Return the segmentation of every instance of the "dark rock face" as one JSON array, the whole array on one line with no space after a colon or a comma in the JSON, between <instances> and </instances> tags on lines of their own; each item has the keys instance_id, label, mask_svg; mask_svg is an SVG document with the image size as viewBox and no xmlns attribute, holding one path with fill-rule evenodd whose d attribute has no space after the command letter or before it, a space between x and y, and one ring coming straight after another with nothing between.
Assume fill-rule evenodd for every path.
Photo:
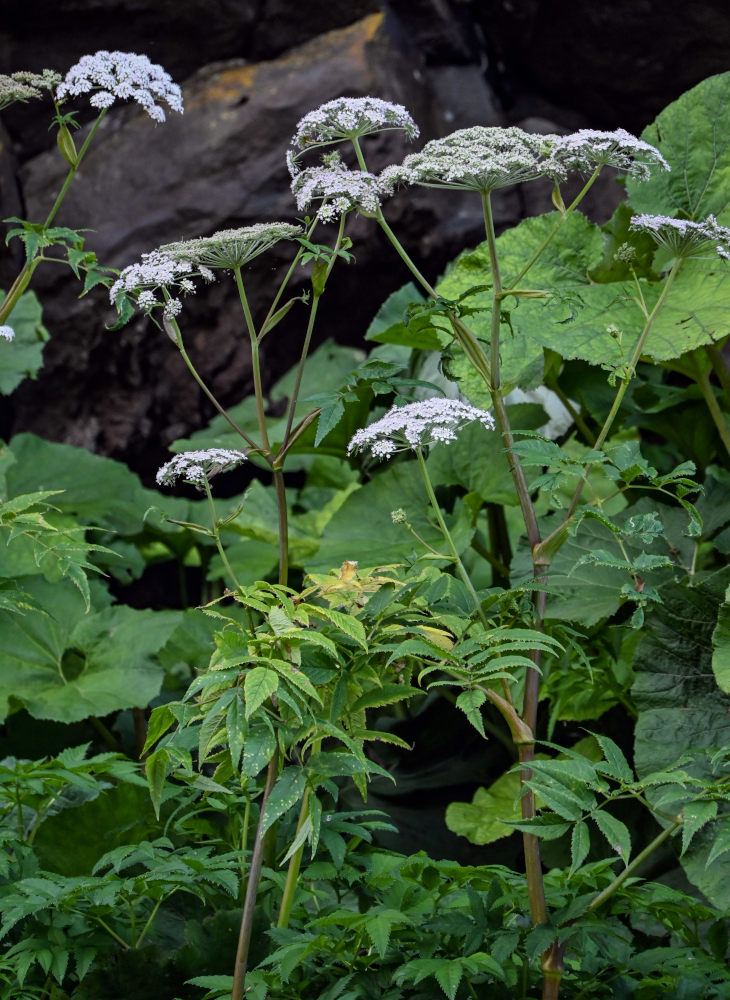
<instances>
[{"instance_id":1,"label":"dark rock face","mask_svg":"<svg viewBox=\"0 0 730 1000\"><path fill-rule=\"evenodd\" d=\"M106 265L122 267L162 243L262 221L297 217L283 155L298 120L308 111L338 96L376 95L406 105L422 128L421 141L473 124L517 124L531 131L566 131L585 126L642 128L669 100L723 65L730 35L730 11L722 0L707 0L691 7L655 0L576 8L540 0L388 0L315 0L297 5L285 0L53 0L30 0L9 6L0 29L0 70L55 68L63 72L84 53L106 48L141 52L163 65L183 86L186 113L157 126L135 104L110 110L58 218L59 224L91 228L87 241ZM127 460L144 473L164 460L166 444L203 424L212 413L173 346L149 321L138 319L116 334L104 328L114 318L103 290L78 300L78 285L62 269L45 267L33 279L52 337L40 379L25 382L13 397L2 434L28 430ZM409 278L375 225L360 217L349 223L357 264L336 269L321 306L318 335L356 344L385 296ZM0 208L4 216L44 219L66 169L47 134L48 106L35 102L2 113L7 133L0 133ZM250 357L233 287L222 280L187 303L181 320L190 354L223 403L233 404L250 391ZM427 275L433 279L457 250L480 239L481 215L478 200L453 193L415 189L398 194L385 208L389 220ZM296 360L303 331L303 311L295 309L265 345L264 365L269 384ZM539 183L498 193L494 216L500 228L550 207L550 188ZM286 245L256 263L247 279L253 312L260 315L290 259ZM409 151L397 132L372 138L366 148L369 166L376 171ZM594 190L588 211L600 222L609 217L622 192L608 176ZM17 242L0 261L0 287L7 287L17 265Z\"/></svg>"}]
</instances>

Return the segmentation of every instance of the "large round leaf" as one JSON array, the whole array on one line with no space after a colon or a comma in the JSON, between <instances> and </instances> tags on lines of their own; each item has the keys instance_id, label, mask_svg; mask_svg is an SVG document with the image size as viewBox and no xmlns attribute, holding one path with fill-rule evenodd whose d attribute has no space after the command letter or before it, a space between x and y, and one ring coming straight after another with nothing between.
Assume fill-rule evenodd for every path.
<instances>
[{"instance_id":1,"label":"large round leaf","mask_svg":"<svg viewBox=\"0 0 730 1000\"><path fill-rule=\"evenodd\" d=\"M181 612L136 610L126 606L109 607L87 614L82 595L67 580L51 584L38 577L26 577L17 582L44 611L29 611L4 622L0 635L0 718L4 718L10 710L23 706L33 717L68 723L133 707L143 707L159 693L164 672L153 656L166 642L181 619Z\"/></svg>"}]
</instances>

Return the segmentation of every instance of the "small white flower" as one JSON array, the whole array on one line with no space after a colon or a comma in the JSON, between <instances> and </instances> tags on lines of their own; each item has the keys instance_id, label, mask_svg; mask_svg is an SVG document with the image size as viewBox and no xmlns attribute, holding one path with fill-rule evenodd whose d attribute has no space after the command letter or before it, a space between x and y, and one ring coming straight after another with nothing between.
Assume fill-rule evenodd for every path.
<instances>
[{"instance_id":1,"label":"small white flower","mask_svg":"<svg viewBox=\"0 0 730 1000\"><path fill-rule=\"evenodd\" d=\"M181 293L187 295L195 292L195 286L192 279L199 276L209 280L207 275L213 276L206 268L207 276L195 271L192 263L185 259L176 259L158 249L143 255L140 262L125 267L109 290L110 300L120 311L125 300L130 301L140 309L148 313L156 307L164 306L164 315L168 318L178 314L182 306L176 296ZM157 298L157 292L162 292L162 298ZM171 302L164 302L167 297Z\"/></svg>"},{"instance_id":2,"label":"small white flower","mask_svg":"<svg viewBox=\"0 0 730 1000\"><path fill-rule=\"evenodd\" d=\"M460 430L469 423L477 421L490 430L494 428L494 420L489 413L457 400L441 397L435 397L421 401L391 408L381 419L355 433L348 446L348 455L369 448L373 458L388 458L399 451L455 440Z\"/></svg>"},{"instance_id":3,"label":"small white flower","mask_svg":"<svg viewBox=\"0 0 730 1000\"><path fill-rule=\"evenodd\" d=\"M166 103L170 109L182 113L183 109L181 90L162 67L153 63L145 56L117 51L101 50L92 55L85 55L68 72L56 91L57 100L61 101L70 96L76 96L94 91L89 103L96 108L107 108L117 100L134 100L157 122L165 121L165 113L159 101Z\"/></svg>"},{"instance_id":4,"label":"small white flower","mask_svg":"<svg viewBox=\"0 0 730 1000\"><path fill-rule=\"evenodd\" d=\"M537 178L546 174L553 175L565 173L560 164L553 164L548 157L557 136L532 134L515 127L501 128L474 126L427 143L421 152L408 155L402 165L388 167L380 174L381 185L390 190L399 182L440 188L461 189L488 192L504 186Z\"/></svg>"},{"instance_id":5,"label":"small white flower","mask_svg":"<svg viewBox=\"0 0 730 1000\"><path fill-rule=\"evenodd\" d=\"M332 163L331 165L307 168L294 177L291 187L299 210L304 211L314 202L321 202L318 214L320 219L327 222L334 221L344 213L356 209L371 215L377 214L383 192L378 177L365 171L349 171L343 163Z\"/></svg>"},{"instance_id":6,"label":"small white flower","mask_svg":"<svg viewBox=\"0 0 730 1000\"><path fill-rule=\"evenodd\" d=\"M625 130L605 131L582 129L569 135L556 137L551 159L555 165L569 170L592 171L598 166L612 166L639 180L649 179L653 167L670 170L670 166L654 146L637 138Z\"/></svg>"},{"instance_id":7,"label":"small white flower","mask_svg":"<svg viewBox=\"0 0 730 1000\"><path fill-rule=\"evenodd\" d=\"M156 474L156 480L159 485L172 485L178 479L199 486L203 486L206 479L210 480L214 475L232 468L246 460L245 452L216 448L201 450L195 450L181 453L175 456L161 467Z\"/></svg>"},{"instance_id":8,"label":"small white flower","mask_svg":"<svg viewBox=\"0 0 730 1000\"><path fill-rule=\"evenodd\" d=\"M661 215L641 214L633 217L629 228L634 231L644 232L651 236L657 244L663 246L678 258L697 257L712 250L724 259L730 260L730 228L721 226L713 215L709 215L704 221L698 222L673 218Z\"/></svg>"},{"instance_id":9,"label":"small white flower","mask_svg":"<svg viewBox=\"0 0 730 1000\"><path fill-rule=\"evenodd\" d=\"M420 131L404 106L373 97L353 98L342 97L328 102L304 116L298 124L291 144L299 151L356 139L363 136L382 131L395 129L404 131L409 139L417 137ZM296 164L299 153L290 150L286 162L293 177L298 172Z\"/></svg>"},{"instance_id":10,"label":"small white flower","mask_svg":"<svg viewBox=\"0 0 730 1000\"><path fill-rule=\"evenodd\" d=\"M180 313L182 309L182 304L179 299L171 298L164 304L163 315L165 319L172 319Z\"/></svg>"},{"instance_id":11,"label":"small white flower","mask_svg":"<svg viewBox=\"0 0 730 1000\"><path fill-rule=\"evenodd\" d=\"M4 326L0 326L0 336L8 341L12 341L15 336L15 332L13 328L7 325L2 325Z\"/></svg>"}]
</instances>

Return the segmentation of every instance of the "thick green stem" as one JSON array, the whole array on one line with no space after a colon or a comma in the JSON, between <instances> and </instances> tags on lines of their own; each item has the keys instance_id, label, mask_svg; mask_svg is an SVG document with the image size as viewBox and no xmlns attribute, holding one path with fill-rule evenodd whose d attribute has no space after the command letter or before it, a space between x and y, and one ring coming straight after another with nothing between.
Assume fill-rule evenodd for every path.
<instances>
[{"instance_id":1,"label":"thick green stem","mask_svg":"<svg viewBox=\"0 0 730 1000\"><path fill-rule=\"evenodd\" d=\"M277 922L277 927L284 928L288 927L291 911L293 904L304 848L303 843L290 859L287 874L285 885L282 895L279 916ZM308 816L310 789L306 788L303 796L296 831L297 835Z\"/></svg>"},{"instance_id":2,"label":"thick green stem","mask_svg":"<svg viewBox=\"0 0 730 1000\"><path fill-rule=\"evenodd\" d=\"M704 368L700 359L695 356L693 359L695 371L693 378L697 382L710 414L728 455L730 455L730 433L727 420L719 405L707 372Z\"/></svg>"},{"instance_id":3,"label":"thick green stem","mask_svg":"<svg viewBox=\"0 0 730 1000\"><path fill-rule=\"evenodd\" d=\"M600 449L605 441L609 433L642 354L649 334L656 318L664 304L683 260L679 259L673 264L661 293L654 307L648 316L627 368L627 376L621 382L608 415L594 445L594 449ZM592 466L588 466L582 476L576 488L563 523L571 519L578 505L586 481Z\"/></svg>"},{"instance_id":4,"label":"thick green stem","mask_svg":"<svg viewBox=\"0 0 730 1000\"><path fill-rule=\"evenodd\" d=\"M252 854L247 883L235 962L231 1000L242 1000L244 993L254 914L261 875L265 835L263 831L263 822L266 805L278 774L279 755L277 750L268 765L266 781L260 805L260 815Z\"/></svg>"},{"instance_id":5,"label":"thick green stem","mask_svg":"<svg viewBox=\"0 0 730 1000\"><path fill-rule=\"evenodd\" d=\"M260 448L236 423L218 401L198 373L187 353L184 346L180 329L178 324L174 317L167 320L176 338L176 344L183 360L194 379L211 403L232 428L249 446L253 450L259 452Z\"/></svg>"},{"instance_id":6,"label":"thick green stem","mask_svg":"<svg viewBox=\"0 0 730 1000\"><path fill-rule=\"evenodd\" d=\"M721 350L714 345L707 345L704 349L711 361L712 367L729 402L730 402L730 373Z\"/></svg>"},{"instance_id":7,"label":"thick green stem","mask_svg":"<svg viewBox=\"0 0 730 1000\"><path fill-rule=\"evenodd\" d=\"M505 291L510 291L516 288L519 283L533 266L547 246L553 239L569 216L577 207L591 188L600 173L601 167L599 166L594 171L574 200L565 210L542 242L514 279L510 282Z\"/></svg>"},{"instance_id":8,"label":"thick green stem","mask_svg":"<svg viewBox=\"0 0 730 1000\"><path fill-rule=\"evenodd\" d=\"M611 884L594 898L588 907L588 912L598 909L609 897L615 893L631 874L667 839L681 826L682 820L678 818L674 821L652 840L650 844L635 857Z\"/></svg>"},{"instance_id":9,"label":"thick green stem","mask_svg":"<svg viewBox=\"0 0 730 1000\"><path fill-rule=\"evenodd\" d=\"M263 456L269 461L271 453L264 409L264 401L261 374L259 348L259 341L257 337L241 274L241 268L237 266L234 270L235 279L249 335L252 355L252 367L256 408L260 436L262 443Z\"/></svg>"},{"instance_id":10,"label":"thick green stem","mask_svg":"<svg viewBox=\"0 0 730 1000\"><path fill-rule=\"evenodd\" d=\"M276 493L278 513L279 548L279 567L278 580L279 584L286 586L288 582L288 570L289 566L288 553L288 513L283 472L280 468L274 468L273 477Z\"/></svg>"},{"instance_id":11,"label":"thick green stem","mask_svg":"<svg viewBox=\"0 0 730 1000\"><path fill-rule=\"evenodd\" d=\"M432 486L421 448L417 446L416 453L424 484L433 510L453 562L472 599L475 608L486 630L490 629L490 624L484 613L481 602L475 590L468 573L461 560L443 516Z\"/></svg>"}]
</instances>

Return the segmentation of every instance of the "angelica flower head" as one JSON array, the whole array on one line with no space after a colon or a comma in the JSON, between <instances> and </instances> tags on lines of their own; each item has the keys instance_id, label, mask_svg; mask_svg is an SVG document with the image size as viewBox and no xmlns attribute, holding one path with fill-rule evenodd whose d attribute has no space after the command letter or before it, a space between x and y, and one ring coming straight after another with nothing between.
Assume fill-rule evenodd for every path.
<instances>
[{"instance_id":1,"label":"angelica flower head","mask_svg":"<svg viewBox=\"0 0 730 1000\"><path fill-rule=\"evenodd\" d=\"M173 111L183 112L182 92L162 66L152 63L146 56L123 52L101 50L92 55L85 55L68 72L56 91L57 100L61 101L70 96L76 96L93 91L90 101L91 106L100 109L108 108L118 100L133 100L142 106L154 121L165 122L165 113L159 101L164 101Z\"/></svg>"},{"instance_id":2,"label":"angelica flower head","mask_svg":"<svg viewBox=\"0 0 730 1000\"><path fill-rule=\"evenodd\" d=\"M8 341L12 341L15 336L15 332L13 328L7 325L2 325L0 328L0 337L5 339Z\"/></svg>"},{"instance_id":3,"label":"angelica flower head","mask_svg":"<svg viewBox=\"0 0 730 1000\"><path fill-rule=\"evenodd\" d=\"M296 161L302 150L353 140L372 133L395 129L404 131L409 139L416 138L420 131L404 106L373 97L351 98L341 97L326 103L304 116L297 125L291 144L299 152L291 151L288 157L289 168L293 175L297 172Z\"/></svg>"},{"instance_id":4,"label":"angelica flower head","mask_svg":"<svg viewBox=\"0 0 730 1000\"><path fill-rule=\"evenodd\" d=\"M460 430L468 424L477 421L489 430L495 427L491 414L458 400L441 397L434 397L422 401L393 407L379 420L357 431L348 445L348 455L368 449L374 458L388 458L400 451L417 448L441 442L449 442L455 440Z\"/></svg>"},{"instance_id":5,"label":"angelica flower head","mask_svg":"<svg viewBox=\"0 0 730 1000\"><path fill-rule=\"evenodd\" d=\"M32 99L41 98L45 92L53 92L62 80L61 75L51 70L46 69L39 74L27 71L18 71L8 76L0 74L0 110L16 102L26 102Z\"/></svg>"},{"instance_id":6,"label":"angelica flower head","mask_svg":"<svg viewBox=\"0 0 730 1000\"><path fill-rule=\"evenodd\" d=\"M534 179L548 173L561 173L561 167L553 165L547 170L548 156L557 136L532 134L515 127L505 128L474 126L453 133L443 138L428 142L420 152L408 155L401 165L388 167L381 173L381 184L391 187L398 183L404 183L451 189L463 189L486 192L515 183Z\"/></svg>"},{"instance_id":7,"label":"angelica flower head","mask_svg":"<svg viewBox=\"0 0 730 1000\"><path fill-rule=\"evenodd\" d=\"M591 172L597 167L612 166L638 180L648 180L653 168L670 170L669 164L655 147L624 130L606 131L582 129L574 133L557 137L551 155L551 160L557 168L587 172Z\"/></svg>"},{"instance_id":8,"label":"angelica flower head","mask_svg":"<svg viewBox=\"0 0 730 1000\"><path fill-rule=\"evenodd\" d=\"M180 293L189 294L196 290L191 278L200 276L205 280L214 280L214 275L206 268L195 268L189 260L177 259L159 249L143 254L140 262L125 267L111 287L109 293L111 303L121 310L125 301L130 302L147 313L162 306L168 319L177 314L182 307L176 296Z\"/></svg>"},{"instance_id":9,"label":"angelica flower head","mask_svg":"<svg viewBox=\"0 0 730 1000\"><path fill-rule=\"evenodd\" d=\"M644 232L651 236L657 244L663 246L678 258L698 257L713 249L722 259L730 260L730 228L720 225L714 216L710 214L703 222L697 222L658 215L641 214L633 217L629 228L634 231Z\"/></svg>"},{"instance_id":10,"label":"angelica flower head","mask_svg":"<svg viewBox=\"0 0 730 1000\"><path fill-rule=\"evenodd\" d=\"M201 487L215 475L233 468L247 459L245 453L241 451L216 448L188 451L176 455L159 469L156 475L156 480L159 485L172 485L178 480Z\"/></svg>"},{"instance_id":11,"label":"angelica flower head","mask_svg":"<svg viewBox=\"0 0 730 1000\"><path fill-rule=\"evenodd\" d=\"M294 176L291 187L299 210L303 211L314 202L321 202L318 212L319 219L326 222L334 221L344 213L355 209L367 214L376 214L380 204L381 197L385 192L376 176L366 171L351 171L340 161L334 161L330 158L327 165L307 168Z\"/></svg>"},{"instance_id":12,"label":"angelica flower head","mask_svg":"<svg viewBox=\"0 0 730 1000\"><path fill-rule=\"evenodd\" d=\"M254 224L248 227L219 231L210 236L165 245L160 248L160 252L170 259L177 261L187 261L198 270L212 268L230 269L242 266L280 241L294 239L303 232L301 226L280 222Z\"/></svg>"}]
</instances>

